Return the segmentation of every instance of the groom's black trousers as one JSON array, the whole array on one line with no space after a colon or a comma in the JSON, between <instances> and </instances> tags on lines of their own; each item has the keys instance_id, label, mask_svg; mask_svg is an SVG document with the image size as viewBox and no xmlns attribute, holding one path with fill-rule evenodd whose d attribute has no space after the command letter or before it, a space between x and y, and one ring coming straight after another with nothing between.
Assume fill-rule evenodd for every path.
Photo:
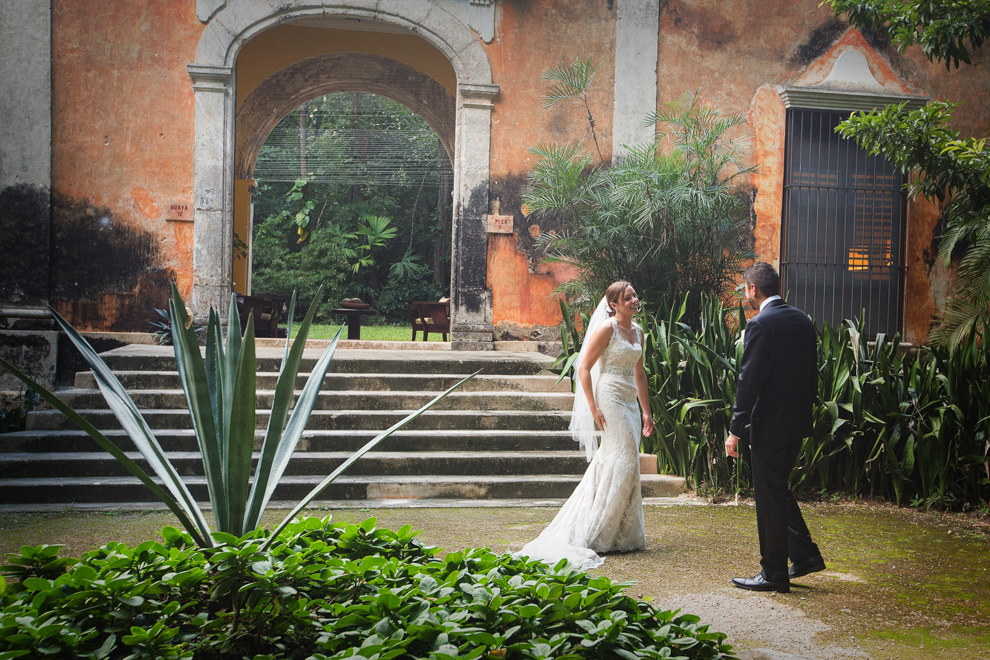
<instances>
[{"instance_id":1,"label":"groom's black trousers","mask_svg":"<svg viewBox=\"0 0 990 660\"><path fill-rule=\"evenodd\" d=\"M788 558L795 562L819 556L820 551L812 539L799 507L788 486L788 480L800 450L800 441L793 441L780 444L751 441L751 464L763 577L769 582L788 583Z\"/></svg>"}]
</instances>

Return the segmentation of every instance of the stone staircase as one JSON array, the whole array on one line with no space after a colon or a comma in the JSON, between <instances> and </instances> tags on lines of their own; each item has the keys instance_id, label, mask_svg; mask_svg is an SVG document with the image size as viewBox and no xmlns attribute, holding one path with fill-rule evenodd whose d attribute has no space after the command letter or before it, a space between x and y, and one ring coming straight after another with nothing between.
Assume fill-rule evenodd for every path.
<instances>
[{"instance_id":1,"label":"stone staircase","mask_svg":"<svg viewBox=\"0 0 990 660\"><path fill-rule=\"evenodd\" d=\"M321 494L319 501L444 500L523 500L544 502L566 498L575 488L588 463L566 431L573 397L566 382L555 385L556 376L547 370L554 360L538 353L438 351L337 350L307 428L272 501L295 502L371 438L470 373L482 373L361 458ZM70 506L110 507L156 502L152 494L94 442L54 410L32 412L26 431L0 435L0 505L7 509ZM198 500L208 500L205 477L170 347L134 345L103 354L145 416L167 454ZM79 372L73 388L60 391L58 395L142 465L143 461L108 409L91 372ZM258 348L258 425L256 451L261 446L282 349ZM644 497L674 496L684 491L683 479L653 474L643 474ZM307 347L297 385L300 390L320 351Z\"/></svg>"}]
</instances>

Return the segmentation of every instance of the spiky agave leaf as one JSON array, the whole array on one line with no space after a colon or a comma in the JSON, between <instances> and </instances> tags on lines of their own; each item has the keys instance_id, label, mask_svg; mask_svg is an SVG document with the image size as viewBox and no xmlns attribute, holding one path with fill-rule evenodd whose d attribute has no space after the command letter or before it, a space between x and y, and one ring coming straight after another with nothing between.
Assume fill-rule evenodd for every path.
<instances>
[{"instance_id":1,"label":"spiky agave leaf","mask_svg":"<svg viewBox=\"0 0 990 660\"><path fill-rule=\"evenodd\" d=\"M271 535L261 546L262 551L267 550L281 532L296 516L301 511L341 474L352 464L397 430L418 417L448 395L476 376L480 370L463 379L436 397L418 410L410 414L378 435L353 454L313 489L291 510L273 531Z\"/></svg>"}]
</instances>

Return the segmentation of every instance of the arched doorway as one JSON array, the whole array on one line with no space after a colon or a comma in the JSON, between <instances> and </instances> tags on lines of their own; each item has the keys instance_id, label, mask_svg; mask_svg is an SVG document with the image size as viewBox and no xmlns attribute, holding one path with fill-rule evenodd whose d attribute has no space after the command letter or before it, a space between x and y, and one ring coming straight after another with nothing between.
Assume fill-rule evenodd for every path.
<instances>
[{"instance_id":1,"label":"arched doorway","mask_svg":"<svg viewBox=\"0 0 990 660\"><path fill-rule=\"evenodd\" d=\"M295 289L305 311L317 287L323 287L324 299L317 313L318 322L334 322L326 313L344 298L359 297L380 312L376 320L387 325L408 326L407 304L414 300L436 300L450 293L451 174L449 156L437 134L425 120L408 107L383 95L360 92L336 92L305 101L286 115L267 136L250 173L255 187L251 199L251 223L234 225L238 236L249 243L235 259L234 289L252 295L288 295ZM239 199L235 197L235 219L240 220Z\"/></svg>"},{"instance_id":2,"label":"arched doorway","mask_svg":"<svg viewBox=\"0 0 990 660\"><path fill-rule=\"evenodd\" d=\"M455 72L454 129L451 158L453 171L453 239L451 259L452 347L469 347L477 333L491 333L491 299L486 288L487 232L483 217L488 211L489 160L492 100L499 88L492 83L490 64L478 40L464 23L428 0L406 0L382 11L374 0L352 3L349 9L339 11L338 17L400 28L429 43L444 55ZM196 97L195 222L193 309L197 315L205 314L211 304L224 310L231 288L234 223L234 192L238 158L241 135L234 68L240 50L255 37L281 24L323 18L329 10L321 5L299 8L288 4L274 11L270 3L256 0L226 4L210 18L199 44L196 62L188 66Z\"/></svg>"}]
</instances>

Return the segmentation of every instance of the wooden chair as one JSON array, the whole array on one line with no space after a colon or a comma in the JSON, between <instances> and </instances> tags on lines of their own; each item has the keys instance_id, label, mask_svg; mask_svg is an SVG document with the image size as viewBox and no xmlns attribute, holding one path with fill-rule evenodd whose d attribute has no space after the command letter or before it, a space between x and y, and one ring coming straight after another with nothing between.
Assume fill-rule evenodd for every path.
<instances>
[{"instance_id":1,"label":"wooden chair","mask_svg":"<svg viewBox=\"0 0 990 660\"><path fill-rule=\"evenodd\" d=\"M450 331L450 304L448 299L447 301L415 301L409 304L410 321L412 326L412 340L415 341L417 331L423 331L423 341L428 341L429 332L441 334L444 342L448 341L448 335Z\"/></svg>"},{"instance_id":2,"label":"wooden chair","mask_svg":"<svg viewBox=\"0 0 990 660\"><path fill-rule=\"evenodd\" d=\"M417 332L421 331L425 333L426 330L426 326L422 318L419 317L418 307L413 303L407 303L407 309L412 329L412 341L415 341Z\"/></svg>"},{"instance_id":3,"label":"wooden chair","mask_svg":"<svg viewBox=\"0 0 990 660\"><path fill-rule=\"evenodd\" d=\"M284 319L286 300L284 296L274 295L248 296L236 294L238 313L242 329L246 327L248 318L254 316L255 337L267 337L276 338L285 336L285 330L277 327Z\"/></svg>"}]
</instances>

